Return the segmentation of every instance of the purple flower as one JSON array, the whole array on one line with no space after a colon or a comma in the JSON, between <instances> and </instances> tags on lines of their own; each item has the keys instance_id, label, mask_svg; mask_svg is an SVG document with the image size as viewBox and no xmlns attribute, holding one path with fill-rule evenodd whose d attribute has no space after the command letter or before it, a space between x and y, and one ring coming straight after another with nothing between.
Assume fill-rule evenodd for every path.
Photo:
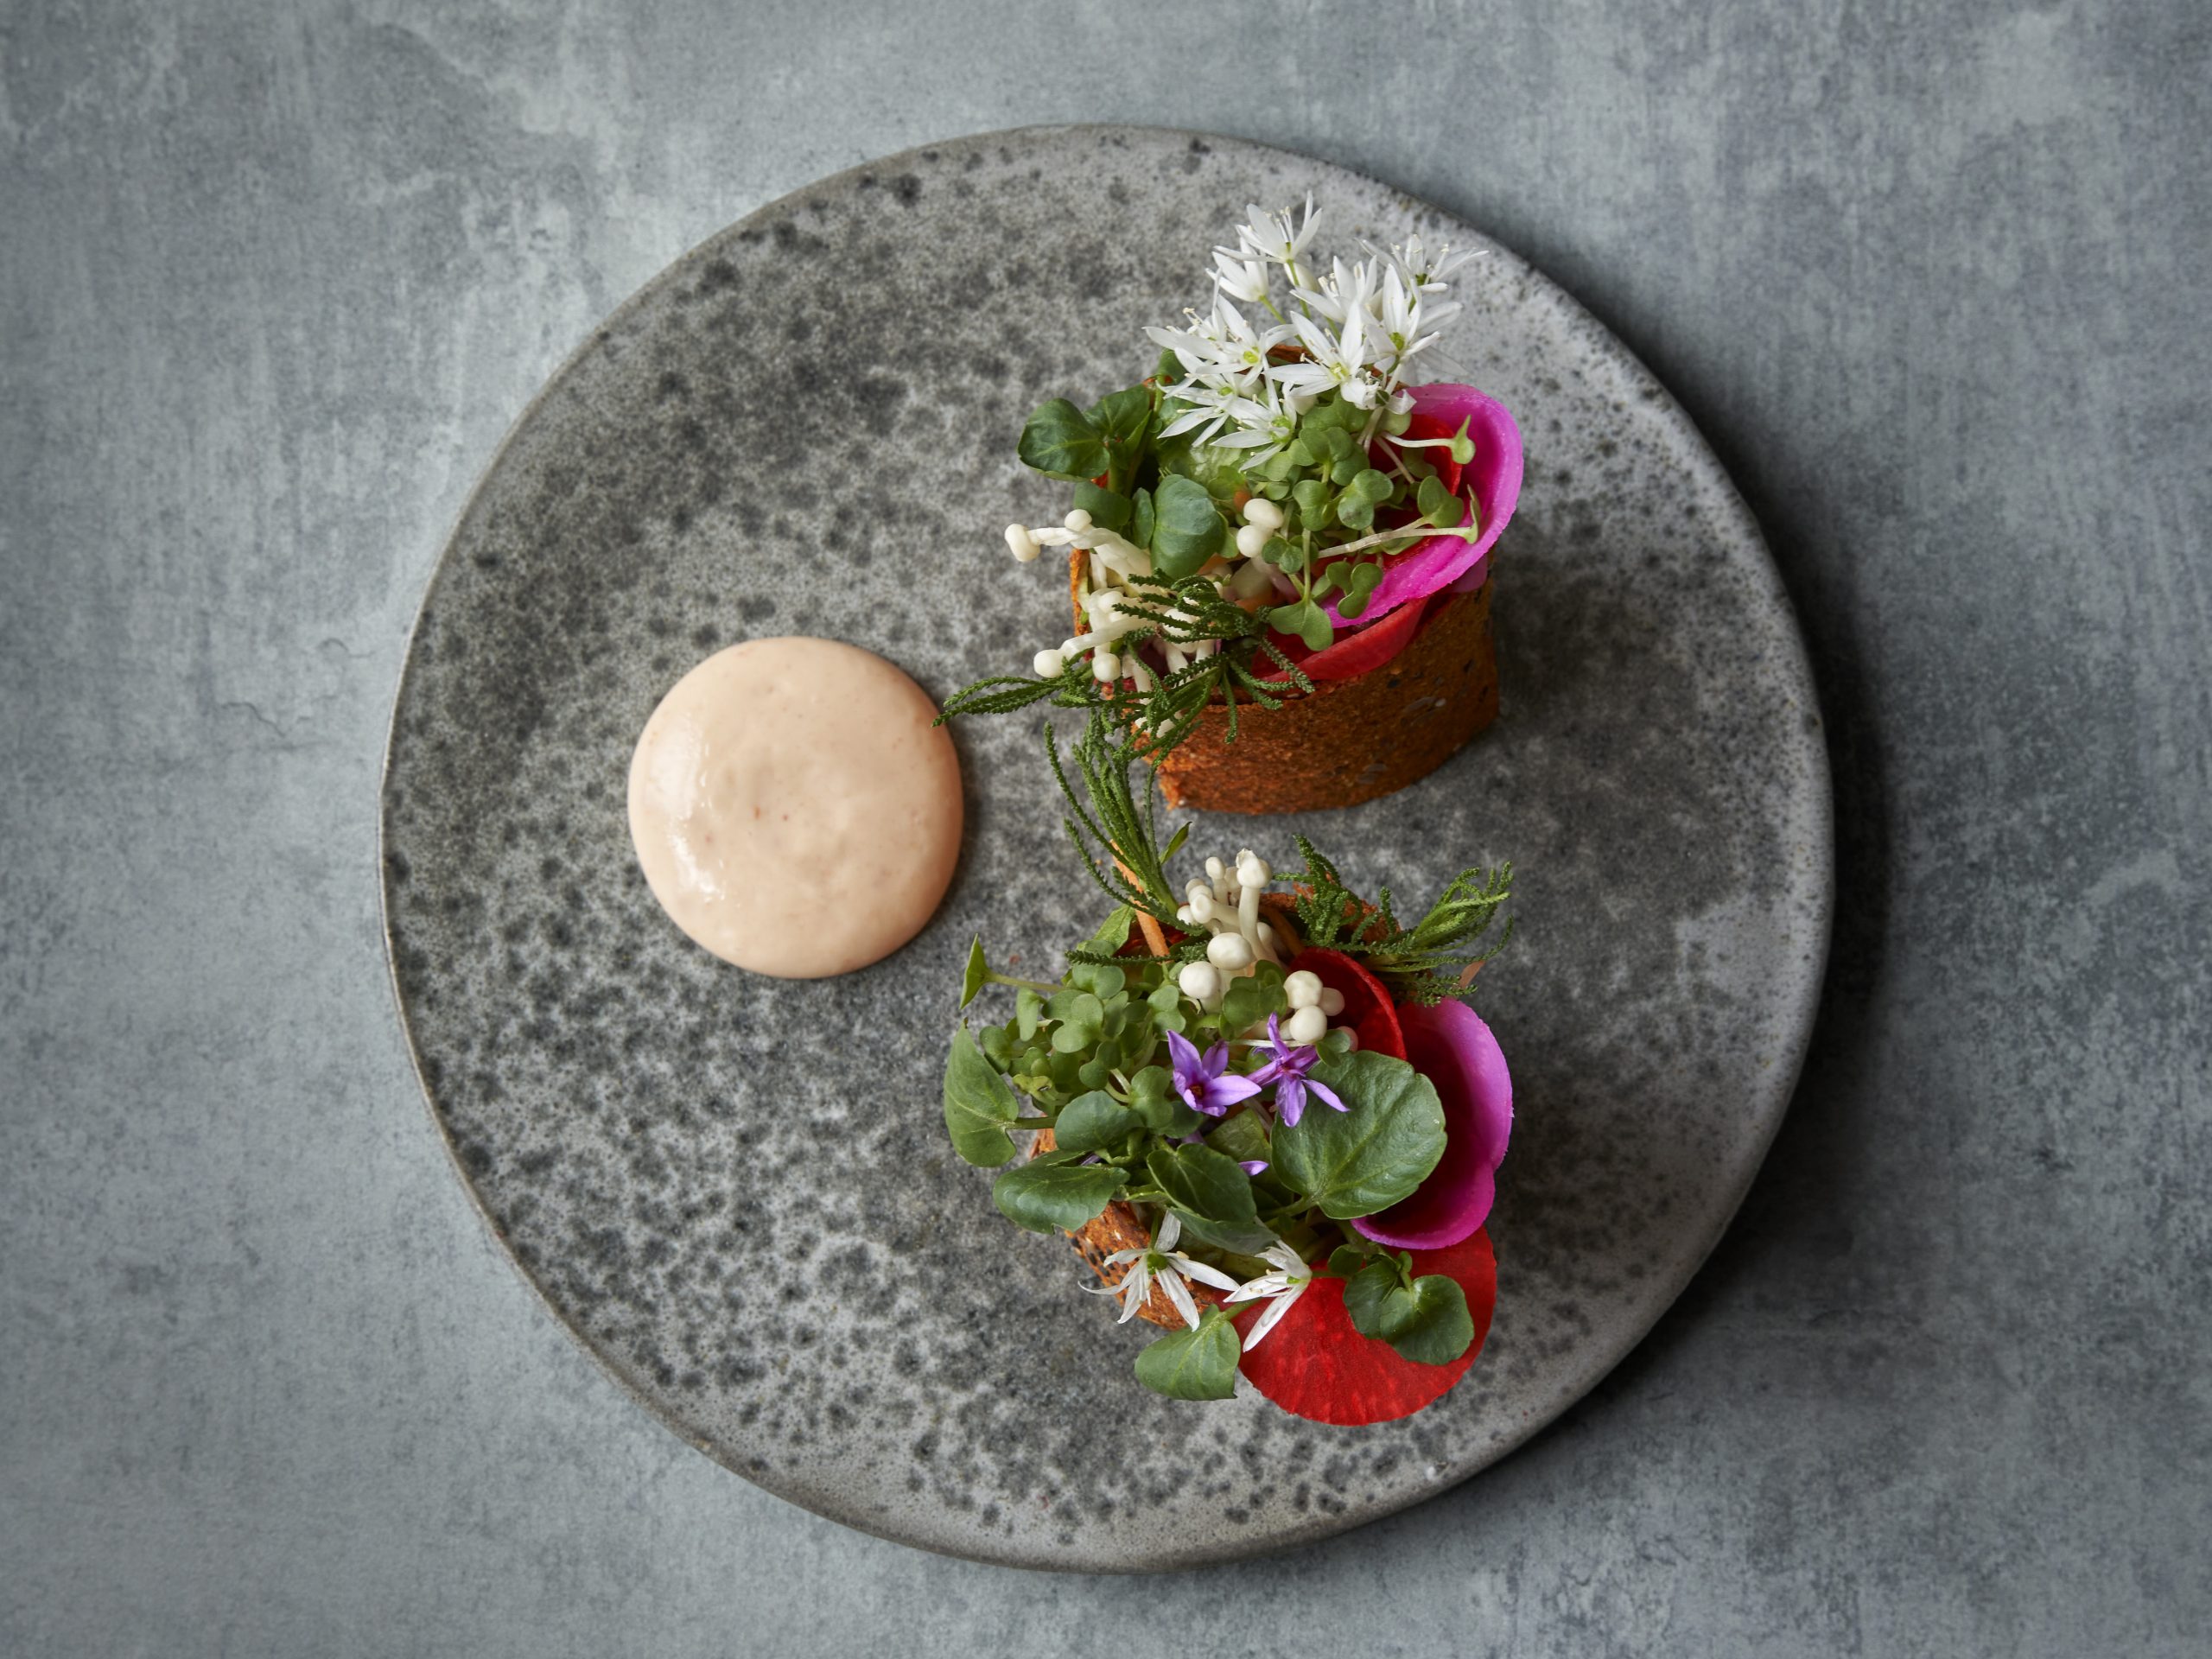
<instances>
[{"instance_id":1,"label":"purple flower","mask_svg":"<svg viewBox=\"0 0 2212 1659\"><path fill-rule=\"evenodd\" d=\"M1166 1033L1173 1064L1173 1078L1177 1091L1192 1109L1211 1116L1222 1117L1231 1106L1261 1092L1259 1081L1237 1073L1225 1071L1230 1054L1226 1042L1217 1043L1203 1055L1178 1032Z\"/></svg>"},{"instance_id":2,"label":"purple flower","mask_svg":"<svg viewBox=\"0 0 2212 1659\"><path fill-rule=\"evenodd\" d=\"M1319 1058L1318 1048L1287 1046L1281 1037L1279 1016L1270 1014L1268 1023L1269 1041L1274 1056L1249 1079L1255 1085L1275 1084L1278 1117L1284 1126L1295 1126L1302 1116L1308 1091L1340 1113L1349 1109L1346 1104L1326 1085L1305 1075Z\"/></svg>"}]
</instances>

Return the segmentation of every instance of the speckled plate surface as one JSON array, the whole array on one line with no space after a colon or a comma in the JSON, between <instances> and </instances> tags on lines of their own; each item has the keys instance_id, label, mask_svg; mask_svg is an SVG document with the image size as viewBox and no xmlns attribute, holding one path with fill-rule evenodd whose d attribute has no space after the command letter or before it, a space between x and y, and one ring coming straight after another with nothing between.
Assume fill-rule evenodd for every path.
<instances>
[{"instance_id":1,"label":"speckled plate surface","mask_svg":"<svg viewBox=\"0 0 2212 1659\"><path fill-rule=\"evenodd\" d=\"M1418 203L1337 168L1244 143L1147 130L1073 128L989 136L900 156L797 192L688 253L599 329L520 419L469 505L424 600L397 700L384 792L385 907L400 1001L429 1097L467 1184L524 1273L588 1348L678 1433L764 1487L826 1516L918 1546L1020 1565L1134 1571L1222 1560L1338 1531L1437 1492L1517 1446L1613 1366L1680 1292L1735 1211L1789 1101L1815 1010L1832 900L1825 751L1799 634L1758 532L1714 458L1665 392L1615 339L1514 255ZM1528 484L1496 560L1504 712L1469 751L1400 796L1301 822L1359 885L1427 895L1465 863L1515 861L1520 931L1478 1000L1513 1064L1518 1122L1492 1222L1501 1294L1490 1346L1458 1389L1412 1420L1358 1430L1301 1423L1255 1397L1201 1407L1149 1396L1129 1371L1147 1337L1079 1293L1073 1251L1012 1229L944 1142L938 1084L969 938L1043 965L1096 922L1027 721L969 723L959 733L971 816L960 873L937 921L889 961L838 981L790 984L747 976L687 944L652 900L627 844L624 785L630 747L659 696L701 656L741 639L798 632L849 640L899 662L934 695L1017 664L1063 629L1065 592L1049 569L1011 566L997 531L1057 512L1062 493L1013 459L1024 415L1046 396L1102 394L1149 365L1140 328L1205 299L1201 263L1246 202L1285 203L1313 189L1338 245L1421 232L1489 251L1464 273L1449 365L1516 410L1528 442ZM1290 855L1287 821L1201 821L1192 846Z\"/></svg>"}]
</instances>

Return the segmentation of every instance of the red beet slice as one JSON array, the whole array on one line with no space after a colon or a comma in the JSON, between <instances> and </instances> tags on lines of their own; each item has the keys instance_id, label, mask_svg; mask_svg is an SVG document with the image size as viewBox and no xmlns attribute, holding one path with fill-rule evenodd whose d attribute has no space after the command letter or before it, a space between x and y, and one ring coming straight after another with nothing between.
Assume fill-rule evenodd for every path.
<instances>
[{"instance_id":1,"label":"red beet slice","mask_svg":"<svg viewBox=\"0 0 2212 1659\"><path fill-rule=\"evenodd\" d=\"M1429 1008L1410 1004L1398 1012L1409 1062L1434 1084L1445 1113L1448 1139L1442 1160L1417 1191L1396 1205L1351 1224L1363 1235L1389 1247L1413 1249L1442 1249L1463 1240L1485 1221L1495 1196L1495 1171L1504 1156L1511 1125L1511 1081L1502 1052L1486 1023L1463 1003L1448 1000Z\"/></svg>"},{"instance_id":2,"label":"red beet slice","mask_svg":"<svg viewBox=\"0 0 2212 1659\"><path fill-rule=\"evenodd\" d=\"M1313 971L1326 988L1337 990L1345 1000L1344 1014L1333 1017L1332 1024L1351 1023L1363 1048L1400 1059L1408 1058L1406 1041L1395 1004L1383 983L1351 957L1332 950L1314 948L1301 952L1288 964L1290 971Z\"/></svg>"},{"instance_id":3,"label":"red beet slice","mask_svg":"<svg viewBox=\"0 0 2212 1659\"><path fill-rule=\"evenodd\" d=\"M1427 1365L1404 1359L1385 1343L1361 1336L1353 1327L1343 1300L1343 1280L1318 1278L1255 1349L1242 1357L1241 1370L1265 1397L1293 1415L1338 1426L1361 1426L1412 1415L1446 1393L1469 1369L1485 1342L1496 1302L1496 1262L1486 1232L1480 1232L1446 1250L1412 1253L1415 1274L1444 1274L1457 1281L1465 1293L1476 1334L1465 1355L1445 1365ZM1248 1332L1265 1304L1251 1303L1235 1317L1238 1330Z\"/></svg>"},{"instance_id":4,"label":"red beet slice","mask_svg":"<svg viewBox=\"0 0 2212 1659\"><path fill-rule=\"evenodd\" d=\"M1319 652L1308 652L1294 637L1274 635L1274 641L1306 676L1317 681L1345 681L1380 669L1402 652L1414 637L1425 611L1425 602L1416 601L1400 607L1371 626L1344 636ZM1289 677L1284 671L1272 668L1260 677L1264 680L1284 681Z\"/></svg>"}]
</instances>

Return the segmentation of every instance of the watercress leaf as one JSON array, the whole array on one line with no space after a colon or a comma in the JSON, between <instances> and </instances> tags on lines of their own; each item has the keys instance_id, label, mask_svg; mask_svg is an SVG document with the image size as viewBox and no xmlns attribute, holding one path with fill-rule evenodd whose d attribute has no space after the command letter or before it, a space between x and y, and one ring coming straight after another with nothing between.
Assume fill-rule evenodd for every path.
<instances>
[{"instance_id":1,"label":"watercress leaf","mask_svg":"<svg viewBox=\"0 0 2212 1659\"><path fill-rule=\"evenodd\" d=\"M1226 524L1204 484L1179 474L1163 476L1154 492L1155 521L1151 550L1155 575L1167 581L1179 581L1192 575L1220 549L1226 533Z\"/></svg>"},{"instance_id":2,"label":"watercress leaf","mask_svg":"<svg viewBox=\"0 0 2212 1659\"><path fill-rule=\"evenodd\" d=\"M978 995L988 982L989 969L979 937L974 940L966 963L959 1006L964 1009Z\"/></svg>"},{"instance_id":3,"label":"watercress leaf","mask_svg":"<svg viewBox=\"0 0 2212 1659\"><path fill-rule=\"evenodd\" d=\"M1156 522L1154 496L1150 489L1140 489L1134 493L1128 538L1136 546L1148 550L1151 547Z\"/></svg>"},{"instance_id":4,"label":"watercress leaf","mask_svg":"<svg viewBox=\"0 0 2212 1659\"><path fill-rule=\"evenodd\" d=\"M1330 1087L1348 1106L1342 1113L1313 1102L1296 1125L1279 1127L1274 1137L1274 1171L1336 1220L1369 1216L1410 1195L1435 1167L1446 1147L1445 1119L1434 1086L1407 1062L1363 1049L1337 1059L1321 1058L1308 1075Z\"/></svg>"},{"instance_id":5,"label":"watercress leaf","mask_svg":"<svg viewBox=\"0 0 2212 1659\"><path fill-rule=\"evenodd\" d=\"M1141 442L1150 427L1153 412L1153 396L1151 389L1141 385L1115 391L1097 401L1084 412L1089 425L1100 439L1110 445L1131 448Z\"/></svg>"},{"instance_id":6,"label":"watercress leaf","mask_svg":"<svg viewBox=\"0 0 2212 1659\"><path fill-rule=\"evenodd\" d=\"M1346 1276L1344 1292L1344 1306L1355 1329L1363 1336L1387 1342L1398 1334L1411 1322L1415 1301L1395 1261L1377 1256Z\"/></svg>"},{"instance_id":7,"label":"watercress leaf","mask_svg":"<svg viewBox=\"0 0 2212 1659\"><path fill-rule=\"evenodd\" d=\"M1324 1057L1332 1059L1340 1058L1351 1051L1351 1040L1350 1033L1343 1027L1333 1027L1325 1035L1319 1046Z\"/></svg>"},{"instance_id":8,"label":"watercress leaf","mask_svg":"<svg viewBox=\"0 0 2212 1659\"><path fill-rule=\"evenodd\" d=\"M1202 1314L1199 1325L1161 1338L1141 1352L1135 1362L1137 1380L1154 1391L1173 1397L1189 1400L1217 1400L1233 1397L1241 1345L1236 1327L1218 1308L1210 1308Z\"/></svg>"},{"instance_id":9,"label":"watercress leaf","mask_svg":"<svg viewBox=\"0 0 2212 1659\"><path fill-rule=\"evenodd\" d=\"M1394 482L1389 474L1378 469L1368 467L1354 476L1349 486L1352 492L1377 505L1389 499L1394 488Z\"/></svg>"},{"instance_id":10,"label":"watercress leaf","mask_svg":"<svg viewBox=\"0 0 2212 1659\"><path fill-rule=\"evenodd\" d=\"M956 1032L950 1048L943 1086L943 1109L948 1132L955 1150L967 1162L984 1168L1003 1164L1014 1155L1014 1144L1005 1130L1018 1116L1019 1103L977 1046L964 1023Z\"/></svg>"},{"instance_id":11,"label":"watercress leaf","mask_svg":"<svg viewBox=\"0 0 2212 1659\"><path fill-rule=\"evenodd\" d=\"M1365 497L1348 491L1336 500L1335 514L1339 523L1349 529L1365 531L1372 526L1374 513L1374 503Z\"/></svg>"},{"instance_id":12,"label":"watercress leaf","mask_svg":"<svg viewBox=\"0 0 2212 1659\"><path fill-rule=\"evenodd\" d=\"M1445 1364L1461 1357L1473 1339L1474 1330L1463 1289L1453 1279L1441 1274L1426 1275L1405 1283L1395 1263L1379 1261L1353 1274L1346 1282L1343 1300L1355 1329L1363 1335L1388 1342L1402 1357L1418 1363Z\"/></svg>"},{"instance_id":13,"label":"watercress leaf","mask_svg":"<svg viewBox=\"0 0 2212 1659\"><path fill-rule=\"evenodd\" d=\"M1054 398L1037 408L1021 431L1016 453L1024 464L1049 475L1074 480L1089 480L1107 470L1108 453L1104 442L1082 411L1066 398Z\"/></svg>"},{"instance_id":14,"label":"watercress leaf","mask_svg":"<svg viewBox=\"0 0 2212 1659\"><path fill-rule=\"evenodd\" d=\"M1349 485L1366 467L1364 457L1359 454L1349 435L1344 435L1341 448L1332 460L1327 469L1328 475L1333 482L1341 486Z\"/></svg>"},{"instance_id":15,"label":"watercress leaf","mask_svg":"<svg viewBox=\"0 0 2212 1659\"><path fill-rule=\"evenodd\" d=\"M1402 1334L1389 1340L1400 1356L1416 1363L1441 1365L1460 1358L1474 1338L1474 1326L1463 1288L1449 1276L1438 1274L1415 1278L1411 1291L1416 1301L1414 1314Z\"/></svg>"},{"instance_id":16,"label":"watercress leaf","mask_svg":"<svg viewBox=\"0 0 2212 1659\"><path fill-rule=\"evenodd\" d=\"M1054 1135L1058 1148L1077 1154L1095 1152L1116 1143L1141 1124L1141 1117L1131 1109L1103 1090L1094 1090L1079 1096L1063 1109L1055 1122Z\"/></svg>"},{"instance_id":17,"label":"watercress leaf","mask_svg":"<svg viewBox=\"0 0 2212 1659\"><path fill-rule=\"evenodd\" d=\"M1249 1222L1224 1222L1211 1220L1177 1209L1183 1228L1183 1239L1187 1243L1194 1242L1218 1250L1249 1255L1265 1249L1276 1238L1273 1230L1255 1219Z\"/></svg>"},{"instance_id":18,"label":"watercress leaf","mask_svg":"<svg viewBox=\"0 0 2212 1659\"><path fill-rule=\"evenodd\" d=\"M1172 1075L1166 1068L1154 1065L1143 1068L1131 1078L1131 1103L1148 1129L1165 1135L1179 1136L1194 1132L1205 1120L1186 1104L1174 1090Z\"/></svg>"},{"instance_id":19,"label":"watercress leaf","mask_svg":"<svg viewBox=\"0 0 2212 1659\"><path fill-rule=\"evenodd\" d=\"M1249 1179L1235 1160L1203 1144L1155 1147L1147 1159L1147 1170L1173 1206L1188 1217L1227 1223L1251 1223L1257 1216Z\"/></svg>"},{"instance_id":20,"label":"watercress leaf","mask_svg":"<svg viewBox=\"0 0 2212 1659\"><path fill-rule=\"evenodd\" d=\"M1249 1110L1239 1110L1220 1122L1206 1136L1206 1146L1240 1164L1251 1160L1272 1161L1272 1154L1266 1127L1258 1113Z\"/></svg>"},{"instance_id":21,"label":"watercress leaf","mask_svg":"<svg viewBox=\"0 0 2212 1659\"><path fill-rule=\"evenodd\" d=\"M1351 1244L1343 1244L1332 1250L1328 1260L1328 1271L1340 1277L1349 1279L1359 1272L1375 1259L1371 1252Z\"/></svg>"},{"instance_id":22,"label":"watercress leaf","mask_svg":"<svg viewBox=\"0 0 2212 1659\"><path fill-rule=\"evenodd\" d=\"M995 1069L1002 1074L1012 1068L1014 1034L1004 1026L982 1027L979 1039L979 1044L986 1058Z\"/></svg>"},{"instance_id":23,"label":"watercress leaf","mask_svg":"<svg viewBox=\"0 0 2212 1659\"><path fill-rule=\"evenodd\" d=\"M1153 378L1163 385L1181 381L1185 376L1184 367L1179 357L1172 349L1163 349L1155 366Z\"/></svg>"},{"instance_id":24,"label":"watercress leaf","mask_svg":"<svg viewBox=\"0 0 2212 1659\"><path fill-rule=\"evenodd\" d=\"M1074 486L1072 505L1090 512L1095 525L1120 533L1128 524L1135 504L1128 496L1087 480L1081 480Z\"/></svg>"},{"instance_id":25,"label":"watercress leaf","mask_svg":"<svg viewBox=\"0 0 2212 1659\"><path fill-rule=\"evenodd\" d=\"M1303 516L1309 520L1319 521L1325 517L1330 497L1329 488L1325 481L1307 477L1300 480L1293 486L1292 496Z\"/></svg>"},{"instance_id":26,"label":"watercress leaf","mask_svg":"<svg viewBox=\"0 0 2212 1659\"><path fill-rule=\"evenodd\" d=\"M1077 1080L1087 1090L1094 1090L1103 1089L1110 1082L1115 1066L1114 1059L1105 1054L1099 1053L1083 1062L1077 1069Z\"/></svg>"},{"instance_id":27,"label":"watercress leaf","mask_svg":"<svg viewBox=\"0 0 2212 1659\"><path fill-rule=\"evenodd\" d=\"M1109 1165L1085 1165L1071 1161L1080 1154L1054 1151L1002 1173L993 1185L993 1198L1000 1211L1017 1224L1033 1232L1076 1231L1102 1213L1127 1179L1124 1172Z\"/></svg>"},{"instance_id":28,"label":"watercress leaf","mask_svg":"<svg viewBox=\"0 0 2212 1659\"><path fill-rule=\"evenodd\" d=\"M1340 582L1343 565L1340 562L1325 567L1316 575L1311 591L1316 599L1321 598L1336 588Z\"/></svg>"},{"instance_id":29,"label":"watercress leaf","mask_svg":"<svg viewBox=\"0 0 2212 1659\"><path fill-rule=\"evenodd\" d=\"M1025 1041L1033 1039L1044 1014L1044 1002L1038 992L1029 987L1022 987L1017 991L1015 1018L1016 1028L1021 1039Z\"/></svg>"},{"instance_id":30,"label":"watercress leaf","mask_svg":"<svg viewBox=\"0 0 2212 1659\"><path fill-rule=\"evenodd\" d=\"M1370 591L1356 591L1340 595L1335 606L1338 614L1348 620L1355 620L1363 614L1371 597Z\"/></svg>"}]
</instances>

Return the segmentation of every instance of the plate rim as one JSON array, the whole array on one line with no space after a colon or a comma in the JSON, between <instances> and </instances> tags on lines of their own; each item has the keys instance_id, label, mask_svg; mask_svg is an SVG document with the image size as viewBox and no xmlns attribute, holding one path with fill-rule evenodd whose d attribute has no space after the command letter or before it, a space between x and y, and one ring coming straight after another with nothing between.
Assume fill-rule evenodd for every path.
<instances>
[{"instance_id":1,"label":"plate rim","mask_svg":"<svg viewBox=\"0 0 2212 1659\"><path fill-rule=\"evenodd\" d=\"M1833 945L1836 888L1835 810L1827 729L1802 623L1764 531L1727 467L1671 391L1622 338L1548 273L1466 218L1359 168L1278 144L1201 129L1117 123L1066 123L988 130L912 145L800 183L688 245L594 323L524 403L480 467L445 532L403 642L378 771L376 867L378 926L386 978L421 1104L470 1205L505 1262L597 1369L671 1433L747 1484L800 1510L884 1541L950 1557L1027 1571L1136 1575L1195 1571L1323 1542L1451 1492L1527 1445L1591 1392L1647 1340L1730 1233L1793 1104L1816 1027ZM1542 298L1599 335L1640 378L1649 412L1708 459L1729 528L1758 550L1755 564L1772 607L1784 623L1785 671L1809 721L1802 742L1808 842L1821 868L1808 919L1815 938L1790 1009L1790 1049L1770 1071L1774 1090L1759 1106L1759 1135L1703 1248L1681 1273L1661 1281L1649 1315L1614 1344L1592 1344L1603 1358L1580 1369L1550 1408L1487 1444L1446 1480L1350 1505L1343 1511L1173 1562L1065 1560L1013 1549L970 1548L904 1535L830 1496L799 1497L689 1430L601 1351L510 1246L440 1116L400 979L394 929L391 784L400 721L416 670L418 636L450 567L457 544L504 463L556 388L607 341L617 326L690 270L709 248L783 212L798 200L926 155L1080 136L1144 143L1168 140L1259 154L1349 176L1404 203L1472 229Z\"/></svg>"}]
</instances>

